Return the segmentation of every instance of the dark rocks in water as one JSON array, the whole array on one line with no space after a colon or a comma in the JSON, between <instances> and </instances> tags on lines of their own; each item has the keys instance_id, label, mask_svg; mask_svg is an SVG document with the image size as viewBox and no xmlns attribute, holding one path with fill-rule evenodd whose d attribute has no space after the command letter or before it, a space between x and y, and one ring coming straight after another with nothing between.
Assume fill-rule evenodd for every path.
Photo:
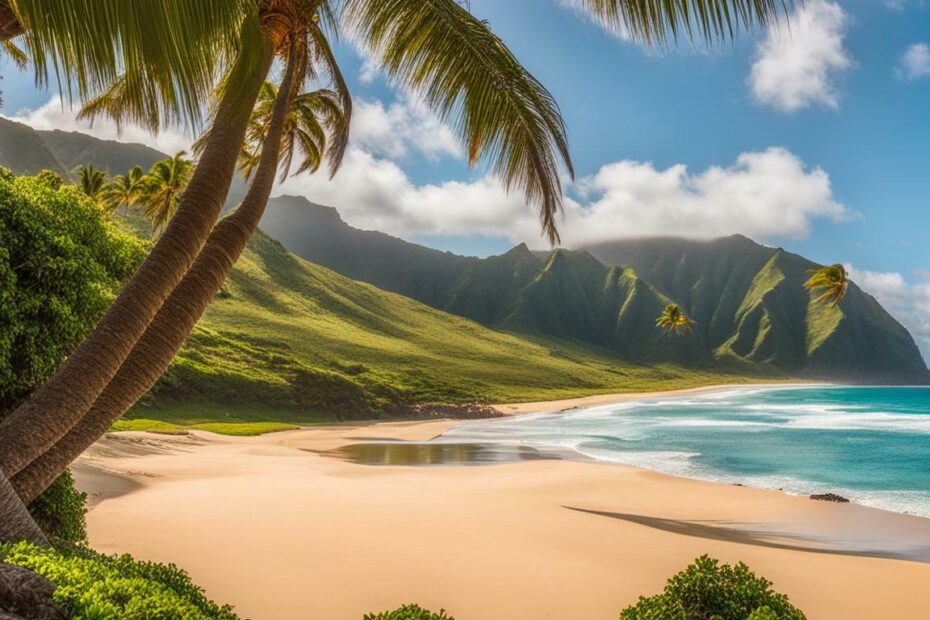
<instances>
[{"instance_id":1,"label":"dark rocks in water","mask_svg":"<svg viewBox=\"0 0 930 620\"><path fill-rule=\"evenodd\" d=\"M849 503L849 499L833 493L827 493L823 494L816 494L810 495L810 499L815 500L832 502L841 503Z\"/></svg>"},{"instance_id":2,"label":"dark rocks in water","mask_svg":"<svg viewBox=\"0 0 930 620\"><path fill-rule=\"evenodd\" d=\"M56 588L54 584L35 572L21 567L0 563L0 620L66 620L70 615L52 601L52 596Z\"/></svg>"}]
</instances>

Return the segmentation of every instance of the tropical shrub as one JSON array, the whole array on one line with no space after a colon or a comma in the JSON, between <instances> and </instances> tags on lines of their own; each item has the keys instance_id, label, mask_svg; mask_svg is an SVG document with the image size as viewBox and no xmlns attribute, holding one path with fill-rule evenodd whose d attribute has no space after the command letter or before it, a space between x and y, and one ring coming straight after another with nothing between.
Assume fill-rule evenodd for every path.
<instances>
[{"instance_id":1,"label":"tropical shrub","mask_svg":"<svg viewBox=\"0 0 930 620\"><path fill-rule=\"evenodd\" d=\"M432 612L414 604L409 604L395 610L383 612L376 614L371 613L364 616L364 620L454 620L454 618L446 614L445 610L441 610L437 613Z\"/></svg>"},{"instance_id":2,"label":"tropical shrub","mask_svg":"<svg viewBox=\"0 0 930 620\"><path fill-rule=\"evenodd\" d=\"M185 572L172 565L135 561L130 555L106 556L83 547L58 543L54 548L43 548L27 542L0 544L0 562L23 567L38 573L56 585L53 600L76 618L92 620L165 620L183 618L187 620L234 620L238 618L229 606L219 606L205 597L203 590L194 584Z\"/></svg>"},{"instance_id":3,"label":"tropical shrub","mask_svg":"<svg viewBox=\"0 0 930 620\"><path fill-rule=\"evenodd\" d=\"M671 577L662 593L651 597L641 597L638 603L622 611L619 620L805 620L804 613L791 605L786 596L773 591L769 581L755 575L743 562L731 567L705 555L698 558L683 571Z\"/></svg>"},{"instance_id":4,"label":"tropical shrub","mask_svg":"<svg viewBox=\"0 0 930 620\"><path fill-rule=\"evenodd\" d=\"M144 256L145 243L121 232L107 220L106 214L74 186L64 185L60 176L47 170L34 177L16 177L8 170L0 168L0 326L0 418L27 397L30 392L56 369L74 346L84 338L114 298L123 280L133 272ZM84 540L84 497L74 489L70 475L66 474L57 480L47 492L30 506L33 515L48 535L72 542Z\"/></svg>"},{"instance_id":5,"label":"tropical shrub","mask_svg":"<svg viewBox=\"0 0 930 620\"><path fill-rule=\"evenodd\" d=\"M29 507L30 512L37 523L47 536L72 544L87 542L85 521L86 509L85 505L87 494L76 490L70 471L66 470L62 475L58 477L46 491L32 502Z\"/></svg>"}]
</instances>

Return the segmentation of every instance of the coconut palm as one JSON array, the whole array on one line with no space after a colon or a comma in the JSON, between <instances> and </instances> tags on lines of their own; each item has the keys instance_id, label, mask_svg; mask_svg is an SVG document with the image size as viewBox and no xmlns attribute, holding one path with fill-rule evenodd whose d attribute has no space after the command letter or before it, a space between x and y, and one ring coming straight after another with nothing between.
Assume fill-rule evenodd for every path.
<instances>
[{"instance_id":1,"label":"coconut palm","mask_svg":"<svg viewBox=\"0 0 930 620\"><path fill-rule=\"evenodd\" d=\"M100 193L106 182L106 173L102 170L96 168L92 165L80 165L75 170L75 174L78 176L79 184L83 193L93 200L96 201Z\"/></svg>"},{"instance_id":2,"label":"coconut palm","mask_svg":"<svg viewBox=\"0 0 930 620\"><path fill-rule=\"evenodd\" d=\"M192 126L214 90L217 71L225 71L238 88L227 90L213 108L213 119L219 130L212 132L175 217L133 278L129 280L90 336L73 351L55 374L0 423L0 469L9 478L47 450L82 417L117 371L168 295L193 262L220 213L235 170L236 156L243 142L254 101L270 69L282 35L272 24L264 25L255 0L223 0L215 2L191 2L183 0L131 3L120 0L0 0L0 32L4 38L21 34L40 83L47 82L50 65L60 77L64 93L84 100L107 89L123 75L122 120L147 121L150 129L164 122L181 120ZM93 19L74 19L75 15L94 15Z\"/></svg>"},{"instance_id":3,"label":"coconut palm","mask_svg":"<svg viewBox=\"0 0 930 620\"><path fill-rule=\"evenodd\" d=\"M139 200L146 216L152 224L153 236L157 236L164 228L177 210L185 190L190 182L193 174L194 162L186 157L186 151L178 151L173 157L156 162L147 174L142 178L139 190Z\"/></svg>"},{"instance_id":4,"label":"coconut palm","mask_svg":"<svg viewBox=\"0 0 930 620\"><path fill-rule=\"evenodd\" d=\"M243 163L251 172L252 181L243 202L234 213L219 222L193 266L168 299L117 374L98 398L91 410L49 450L17 474L11 481L18 494L26 503L37 497L66 467L95 441L154 384L167 367L224 281L261 219L274 181L276 170L286 174L296 151L300 156L298 171L316 170L324 157L328 157L331 172L339 168L341 155L333 159L334 144L342 144L348 128L348 122L331 91L319 90L293 97L296 63L289 60L281 88L266 87L263 97L274 94L272 107L260 104L253 115L252 141L246 153L260 153L257 165L244 155ZM317 116L311 118L306 114L315 108ZM306 105L291 106L297 100Z\"/></svg>"},{"instance_id":5,"label":"coconut palm","mask_svg":"<svg viewBox=\"0 0 930 620\"><path fill-rule=\"evenodd\" d=\"M840 264L831 265L808 270L809 279L804 284L805 288L812 291L822 291L821 295L813 301L817 302L824 302L835 308L845 296L848 288L848 277L844 266Z\"/></svg>"},{"instance_id":6,"label":"coconut palm","mask_svg":"<svg viewBox=\"0 0 930 620\"><path fill-rule=\"evenodd\" d=\"M696 323L684 313L677 304L669 304L664 309L656 321L656 325L667 334L683 335L692 331Z\"/></svg>"},{"instance_id":7,"label":"coconut palm","mask_svg":"<svg viewBox=\"0 0 930 620\"><path fill-rule=\"evenodd\" d=\"M162 314L172 293L200 252L208 236L216 249L223 250L224 237L240 234L232 224L209 233L222 205L245 136L248 119L274 55L284 50L294 52L293 42L306 40L308 64L300 70L337 78L338 69L323 32L349 31L396 82L419 95L441 118L458 129L472 165L485 158L508 189L521 191L529 203L538 207L544 231L554 243L558 240L555 219L561 207L560 166L572 173L562 120L552 96L519 63L488 27L452 0L256 0L235 25L233 46L216 45L235 60L224 84L200 161L176 214L135 277L126 286L95 332L73 353L58 372L0 426L0 468L10 476L20 473L76 426L99 398L151 326L169 324L171 316ZM136 5L119 0L77 0L80 7L51 0L0 0L0 33L17 32L4 17L4 6L30 5L34 19L20 19L19 32L33 29L54 53L77 57L60 66L95 86L105 83L108 89L90 105L92 112L157 127L175 118L194 119L196 110L171 86L175 64L129 63L121 77L108 65L105 71L88 71L86 59L95 55L83 49L84 42L69 31L77 25L107 36ZM595 15L609 24L620 5L636 4L653 29L634 27L631 32L646 42L661 42L658 32L728 38L738 28L764 22L784 6L767 0L684 0L678 3L656 3L646 0L588 2ZM96 3L115 18L98 27L95 20L56 20L41 12L44 4L56 5L53 18ZM257 170L250 189L255 207L263 207L278 164L277 152L262 174ZM177 8L238 4L233 2L190 3L185 0L162 0L158 5ZM200 272L221 280L228 268L225 262ZM169 29L144 38L156 42L179 39ZM153 383L160 371L150 369L141 381ZM340 98L347 92L343 83L333 85ZM280 135L263 148L279 149ZM330 149L345 149L345 141L330 143ZM173 304L170 311L183 315L185 308ZM248 33L259 32L257 49ZM155 355L143 347L139 355ZM131 49L144 59L145 50ZM218 39L230 41L228 31Z\"/></svg>"},{"instance_id":8,"label":"coconut palm","mask_svg":"<svg viewBox=\"0 0 930 620\"><path fill-rule=\"evenodd\" d=\"M288 177L295 153L302 161L294 174L317 171L323 160L323 154L327 147L327 134L340 137L348 135L348 122L337 93L326 88L302 93L293 98L285 121L281 143L281 181ZM246 178L250 178L259 164L273 109L279 90L270 82L266 82L262 89L248 132L247 138L239 157L239 170ZM328 149L333 174L337 170L342 158L342 152L335 149Z\"/></svg>"},{"instance_id":9,"label":"coconut palm","mask_svg":"<svg viewBox=\"0 0 930 620\"><path fill-rule=\"evenodd\" d=\"M129 207L135 205L140 199L145 182L145 175L141 167L136 165L124 175L117 175L100 191L100 198L102 203L111 213L122 207L128 212Z\"/></svg>"}]
</instances>

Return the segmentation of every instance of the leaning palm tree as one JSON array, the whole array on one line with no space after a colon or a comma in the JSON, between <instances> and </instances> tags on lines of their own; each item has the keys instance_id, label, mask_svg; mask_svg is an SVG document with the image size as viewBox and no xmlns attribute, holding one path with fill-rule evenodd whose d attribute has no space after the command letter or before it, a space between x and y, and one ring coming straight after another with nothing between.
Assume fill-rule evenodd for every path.
<instances>
[{"instance_id":1,"label":"leaning palm tree","mask_svg":"<svg viewBox=\"0 0 930 620\"><path fill-rule=\"evenodd\" d=\"M543 228L553 243L558 240L555 219L561 207L560 165L572 174L564 128L557 106L547 91L516 60L500 39L453 0L254 0L258 8L234 25L233 76L225 81L235 87L223 89L200 162L176 214L145 262L92 334L67 360L62 368L0 426L0 470L15 476L53 447L101 400L123 365L156 326L170 324L169 299L209 237L214 247L223 250L224 237L239 233L228 226L209 232L219 213L246 130L249 116L274 55L291 48L295 35L305 32L313 45L308 69L335 77L339 69L322 36L324 29L349 31L396 81L416 93L442 118L458 129L472 164L486 158L508 189L521 190L529 203L538 206ZM609 24L620 6L635 4L652 28L632 27L632 35L648 42L662 42L666 32L727 39L739 28L765 23L785 5L771 0L684 0L678 3L654 3L650 0L592 0L587 3L596 16ZM138 63L128 67L116 83L113 71L104 72L111 86L93 108L118 120L141 121L151 128L164 124L166 117L191 118L199 108L174 104L160 92L172 84L173 64ZM4 7L30 4L44 28L35 30L71 56L84 60L83 41L68 28L97 29L96 20L53 20L40 7L53 4L51 15L70 15L74 4L48 0L0 0L0 37L18 31L5 17ZM133 12L135 4L117 0L76 0L88 15L96 13L84 4L101 4L101 10L118 16ZM153 5L229 8L234 2L191 3L184 0L161 0ZM225 263L203 270L213 279L229 270ZM254 193L256 206L268 183L266 174ZM154 383L161 370L149 369L141 381ZM173 316L183 316L185 308L171 304ZM105 31L121 21L113 18L99 27ZM30 30L30 20L20 20L19 32ZM247 34L260 32L258 48ZM143 346L139 356L154 354Z\"/></svg>"},{"instance_id":2,"label":"leaning palm tree","mask_svg":"<svg viewBox=\"0 0 930 620\"><path fill-rule=\"evenodd\" d=\"M669 304L664 309L656 321L656 325L667 334L683 335L692 331L696 323L682 311L680 307L676 304Z\"/></svg>"},{"instance_id":3,"label":"leaning palm tree","mask_svg":"<svg viewBox=\"0 0 930 620\"><path fill-rule=\"evenodd\" d=\"M187 191L168 229L90 335L30 397L0 423L0 478L10 477L48 449L84 415L116 372L163 302L192 263L221 212L256 96L268 73L281 38L273 23L263 20L259 11L270 3L248 0L126 2L121 0L0 0L0 40L21 37L29 53L39 84L48 83L50 73L59 77L64 95L85 100L110 88L114 81L124 75L122 119L138 121L153 129L169 122L182 122L195 127L202 109L214 92L216 71L226 71L238 87L227 91L213 108L214 122L223 130L212 132ZM75 15L92 15L94 19L74 19Z\"/></svg>"},{"instance_id":4,"label":"leaning palm tree","mask_svg":"<svg viewBox=\"0 0 930 620\"><path fill-rule=\"evenodd\" d=\"M103 205L111 213L116 211L122 206L127 214L128 209L139 201L145 182L145 174L140 166L136 165L125 174L114 177L100 192L100 198Z\"/></svg>"},{"instance_id":5,"label":"leaning palm tree","mask_svg":"<svg viewBox=\"0 0 930 620\"><path fill-rule=\"evenodd\" d=\"M106 182L106 173L102 170L98 169L92 165L80 165L75 170L82 192L92 200L96 201L100 193Z\"/></svg>"},{"instance_id":6,"label":"leaning palm tree","mask_svg":"<svg viewBox=\"0 0 930 620\"><path fill-rule=\"evenodd\" d=\"M194 162L186 157L186 152L182 150L178 152L172 157L156 162L142 180L139 190L139 200L144 210L146 217L150 220L154 237L161 233L178 208L185 190L190 182L193 174Z\"/></svg>"},{"instance_id":7,"label":"leaning palm tree","mask_svg":"<svg viewBox=\"0 0 930 620\"><path fill-rule=\"evenodd\" d=\"M816 268L808 269L809 278L804 284L805 288L812 291L822 291L821 295L815 299L815 303L824 302L835 308L845 296L848 288L848 275L843 265L838 264Z\"/></svg>"},{"instance_id":8,"label":"leaning palm tree","mask_svg":"<svg viewBox=\"0 0 930 620\"><path fill-rule=\"evenodd\" d=\"M220 221L192 268L170 296L115 377L101 394L89 412L49 450L17 474L11 481L18 495L27 503L36 497L76 458L94 442L151 387L168 366L223 283L263 215L277 170L286 176L296 154L300 158L297 173L317 170L324 158L328 159L331 174L339 168L349 125L348 118L331 91L320 90L293 96L300 55L291 53L280 90L270 86L263 89L265 98L253 115L251 140L240 161L240 170L250 172L251 184L241 204L234 213ZM250 157L259 152L257 165ZM270 107L266 103L272 93L274 98Z\"/></svg>"}]
</instances>

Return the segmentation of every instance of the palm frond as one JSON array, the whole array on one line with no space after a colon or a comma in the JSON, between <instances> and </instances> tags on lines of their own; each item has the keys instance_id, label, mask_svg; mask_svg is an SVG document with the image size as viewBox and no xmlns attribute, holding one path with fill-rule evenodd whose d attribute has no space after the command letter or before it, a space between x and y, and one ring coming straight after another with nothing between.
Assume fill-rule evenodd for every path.
<instances>
[{"instance_id":1,"label":"palm frond","mask_svg":"<svg viewBox=\"0 0 930 620\"><path fill-rule=\"evenodd\" d=\"M24 69L28 63L28 56L24 51L11 41L0 41L0 50L8 56L19 69Z\"/></svg>"},{"instance_id":2,"label":"palm frond","mask_svg":"<svg viewBox=\"0 0 930 620\"><path fill-rule=\"evenodd\" d=\"M546 88L523 67L504 44L489 28L453 0L345 0L344 13L347 24L361 44L370 49L388 75L420 96L442 119L451 123L466 145L470 163L485 159L508 190L521 189L527 202L538 207L543 230L554 245L559 239L555 220L562 207L560 164L573 176L564 123L557 105Z\"/></svg>"},{"instance_id":3,"label":"palm frond","mask_svg":"<svg viewBox=\"0 0 930 620\"><path fill-rule=\"evenodd\" d=\"M848 275L843 265L835 264L808 270L809 279L804 284L805 288L812 291L822 291L822 294L814 299L815 303L827 302L831 307L836 307L844 298L848 289Z\"/></svg>"},{"instance_id":4,"label":"palm frond","mask_svg":"<svg viewBox=\"0 0 930 620\"><path fill-rule=\"evenodd\" d=\"M669 36L676 41L683 35L690 40L702 40L708 43L718 39L732 40L740 30L750 30L758 26L765 27L786 14L793 0L581 0L582 6L607 27L647 44L663 46L668 43Z\"/></svg>"},{"instance_id":5,"label":"palm frond","mask_svg":"<svg viewBox=\"0 0 930 620\"><path fill-rule=\"evenodd\" d=\"M660 315L656 320L656 326L663 330L667 334L673 333L679 335L691 332L696 324L696 322L686 315L677 304L669 304L664 309Z\"/></svg>"},{"instance_id":6,"label":"palm frond","mask_svg":"<svg viewBox=\"0 0 930 620\"><path fill-rule=\"evenodd\" d=\"M47 85L54 77L62 94L69 98L90 99L109 89L120 76L125 76L120 92L124 106L152 107L157 104L147 100L154 90L157 103L166 107L160 119L164 124L180 123L197 126L217 78L216 70L244 46L257 48L261 43L255 0L217 0L209 2L192 2L188 0L148 0L144 2L128 2L124 0L10 0L25 30L23 40L32 60L38 85ZM151 118L151 111L137 114L142 118Z\"/></svg>"},{"instance_id":7,"label":"palm frond","mask_svg":"<svg viewBox=\"0 0 930 620\"><path fill-rule=\"evenodd\" d=\"M314 61L317 63L317 70L321 70L327 75L332 88L338 98L340 113L344 121L340 126L331 128L329 149L327 154L331 178L338 172L345 154L348 145L353 105L351 94L336 60L326 35L320 28L315 25L308 31ZM330 2L324 2L323 7L329 8Z\"/></svg>"}]
</instances>

